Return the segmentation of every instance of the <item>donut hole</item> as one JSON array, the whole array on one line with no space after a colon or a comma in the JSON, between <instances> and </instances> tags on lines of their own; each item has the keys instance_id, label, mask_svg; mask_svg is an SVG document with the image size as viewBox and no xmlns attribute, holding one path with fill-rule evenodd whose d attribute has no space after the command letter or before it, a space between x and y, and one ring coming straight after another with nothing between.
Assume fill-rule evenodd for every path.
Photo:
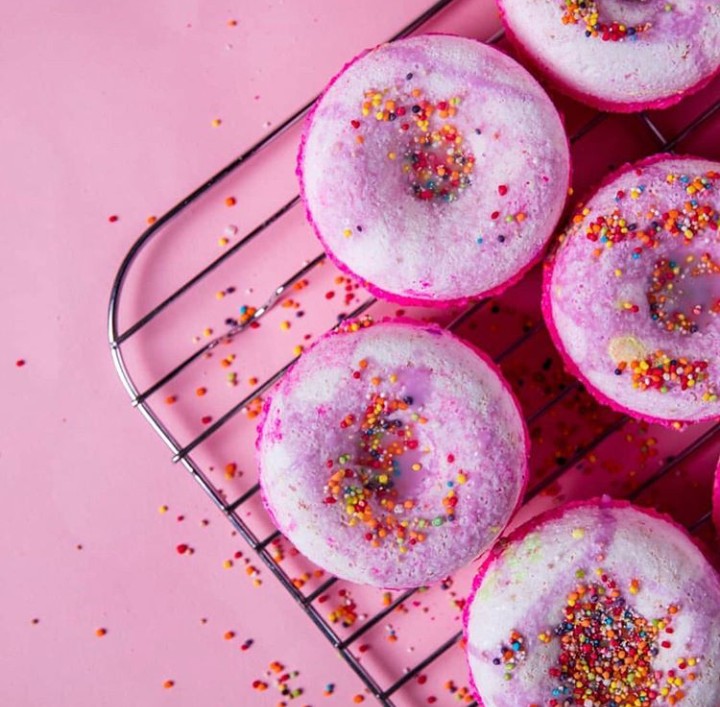
<instances>
[{"instance_id":1,"label":"donut hole","mask_svg":"<svg viewBox=\"0 0 720 707\"><path fill-rule=\"evenodd\" d=\"M417 89L396 88L366 89L362 109L362 119L353 122L357 127L357 138L361 140L375 165L371 169L378 175L376 186L382 189L383 181L401 179L408 194L423 202L453 202L471 184L475 158L458 125L457 114L460 109L461 100L459 96L435 99ZM386 189L393 194L395 189L389 182Z\"/></svg>"},{"instance_id":2,"label":"donut hole","mask_svg":"<svg viewBox=\"0 0 720 707\"><path fill-rule=\"evenodd\" d=\"M715 261L709 252L683 250L674 251L656 260L652 269L645 292L651 319L665 331L681 335L695 334L717 324L720 313L720 264Z\"/></svg>"},{"instance_id":3,"label":"donut hole","mask_svg":"<svg viewBox=\"0 0 720 707\"><path fill-rule=\"evenodd\" d=\"M457 502L455 494L437 474L438 467L432 430L433 420L425 416L425 404L430 384L428 371L415 369L412 386L402 383L402 371L387 384L378 377L371 376L373 367L363 360L359 368L369 374L370 389L365 398L365 405L341 417L338 432L330 442L330 447L338 452L327 460L328 478L324 489L326 504L338 504L345 524L364 528L366 541L379 548L390 541L402 548L423 542L429 529L455 520L454 508ZM445 496L438 492L441 486L445 492Z\"/></svg>"},{"instance_id":4,"label":"donut hole","mask_svg":"<svg viewBox=\"0 0 720 707\"><path fill-rule=\"evenodd\" d=\"M609 22L616 22L628 25L642 24L646 22L652 22L656 15L665 11L664 7L666 3L661 0L589 0L580 4L585 6L587 12L598 12L600 21Z\"/></svg>"},{"instance_id":5,"label":"donut hole","mask_svg":"<svg viewBox=\"0 0 720 707\"><path fill-rule=\"evenodd\" d=\"M442 201L454 201L462 190L471 184L470 176L474 163L474 158L465 145L455 125L445 123L437 129L421 133L413 138L406 151L403 170L407 176L413 196L424 201L436 199Z\"/></svg>"}]
</instances>

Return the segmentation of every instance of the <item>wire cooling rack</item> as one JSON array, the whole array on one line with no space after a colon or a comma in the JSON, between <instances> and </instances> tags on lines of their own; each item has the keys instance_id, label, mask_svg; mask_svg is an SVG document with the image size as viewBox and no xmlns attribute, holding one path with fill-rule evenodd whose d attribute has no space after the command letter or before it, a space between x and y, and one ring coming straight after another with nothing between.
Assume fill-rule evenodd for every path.
<instances>
[{"instance_id":1,"label":"wire cooling rack","mask_svg":"<svg viewBox=\"0 0 720 707\"><path fill-rule=\"evenodd\" d=\"M162 216L139 237L123 261L113 284L109 308L109 337L113 359L119 375L135 406L170 449L173 462L182 464L320 631L327 638L380 704L386 707L394 707L394 700L404 687L461 640L461 632L457 630L435 644L427 655L383 686L381 679L360 660L356 649L362 638L411 598L418 590L397 593L381 610L371 614L353 631L342 634L320 611L317 602L338 580L330 577L308 592L301 589L277 560L271 549L281 536L278 531L260 534L253 530L243 517L243 511L260 490L256 483L231 501L210 479L205 465L194 458L194 452L249 405L277 382L296 359L291 359L256 385L254 389L187 441L182 442L151 401L194 363L222 344L235 339L269 313L289 291L323 263L325 255L320 253L276 287L262 306L240 322L231 320L224 331L196 349L148 384L139 385L125 354L126 347L161 314L171 310L187 295L230 259L238 257L252 242L262 238L269 239L270 228L298 206L300 196L294 196L219 256L205 265L201 265L191 277L126 327L120 329L120 308L127 279L141 252L152 242L162 237L165 227L228 177L236 173L279 139L302 119L313 104L314 98ZM624 118L649 136L655 151L672 151L686 143L720 114L719 98L695 115L669 137L653 115L645 113ZM586 441L578 445L547 474L530 486L525 501L529 502L548 489L626 424L627 417L615 415ZM720 441L720 423L705 428L626 494L635 499L691 457ZM526 418L529 426L583 388L578 382L571 382L556 391ZM532 346L532 340L543 327L535 323L493 356L499 364L524 347ZM586 112L586 118L571 134L571 142L575 144L613 118L605 113ZM456 1L440 0L395 35L391 40L410 35ZM459 313L447 325L452 331L463 327L489 304L483 299ZM691 531L698 531L708 524L711 513L707 509L686 522ZM376 299L369 297L346 316L358 316L376 305ZM500 32L489 39L489 43L501 42L504 35Z\"/></svg>"}]
</instances>

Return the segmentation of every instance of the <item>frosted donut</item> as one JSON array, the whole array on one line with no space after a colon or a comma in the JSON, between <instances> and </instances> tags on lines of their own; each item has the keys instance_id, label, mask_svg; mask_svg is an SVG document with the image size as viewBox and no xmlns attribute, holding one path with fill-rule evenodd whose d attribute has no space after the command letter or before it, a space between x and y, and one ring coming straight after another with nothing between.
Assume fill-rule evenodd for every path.
<instances>
[{"instance_id":1,"label":"frosted donut","mask_svg":"<svg viewBox=\"0 0 720 707\"><path fill-rule=\"evenodd\" d=\"M389 588L413 587L440 580L477 556L495 540L519 503L526 483L528 446L525 425L512 394L494 367L482 354L439 327L404 321L390 321L369 326L369 320L356 320L321 338L284 377L267 403L257 442L261 490L267 508L278 527L300 551L321 567L349 581Z\"/></svg>"},{"instance_id":2,"label":"frosted donut","mask_svg":"<svg viewBox=\"0 0 720 707\"><path fill-rule=\"evenodd\" d=\"M642 1L610 0L497 0L509 36L523 53L564 92L599 109L626 112L668 107L705 85L720 70L720 4L706 0Z\"/></svg>"},{"instance_id":3,"label":"frosted donut","mask_svg":"<svg viewBox=\"0 0 720 707\"><path fill-rule=\"evenodd\" d=\"M475 40L445 35L426 35L379 46L356 57L331 81L308 118L299 153L297 170L308 219L328 253L338 266L365 282L374 294L406 304L456 303L498 291L515 281L539 257L561 214L569 182L569 148L559 115L542 88L520 65L502 53Z\"/></svg>"},{"instance_id":4,"label":"frosted donut","mask_svg":"<svg viewBox=\"0 0 720 707\"><path fill-rule=\"evenodd\" d=\"M720 164L697 158L660 155L620 169L609 177L586 203L579 207L553 256L547 262L543 291L543 309L551 334L569 369L582 380L601 402L640 418L667 424L692 422L719 417L718 387L720 376Z\"/></svg>"},{"instance_id":5,"label":"frosted donut","mask_svg":"<svg viewBox=\"0 0 720 707\"><path fill-rule=\"evenodd\" d=\"M683 528L653 511L606 499L567 505L532 519L494 548L479 571L464 615L469 667L480 706L489 707L624 707L628 706L657 707L681 704L685 707L714 707L720 704L720 577Z\"/></svg>"}]
</instances>

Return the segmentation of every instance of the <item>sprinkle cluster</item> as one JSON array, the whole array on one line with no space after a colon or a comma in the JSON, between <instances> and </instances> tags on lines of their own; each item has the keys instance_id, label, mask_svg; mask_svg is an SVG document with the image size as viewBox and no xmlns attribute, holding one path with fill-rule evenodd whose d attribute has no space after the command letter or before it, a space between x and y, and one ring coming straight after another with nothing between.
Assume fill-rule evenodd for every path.
<instances>
[{"instance_id":1,"label":"sprinkle cluster","mask_svg":"<svg viewBox=\"0 0 720 707\"><path fill-rule=\"evenodd\" d=\"M647 22L632 26L627 25L621 22L613 21L609 23L600 21L599 3L594 0L565 0L562 18L563 24L585 24L585 36L589 38L600 38L604 41L621 41L627 38L633 39L650 29L651 24Z\"/></svg>"},{"instance_id":2,"label":"sprinkle cluster","mask_svg":"<svg viewBox=\"0 0 720 707\"><path fill-rule=\"evenodd\" d=\"M683 357L671 358L661 351L657 352L640 360L620 361L615 370L616 375L621 375L627 370L631 371L632 386L642 391L649 390L657 390L662 393L666 393L675 388L685 391L694 387L708 380L708 362L703 360L691 361ZM715 390L710 388L703 393L703 402L716 402L718 398Z\"/></svg>"},{"instance_id":3,"label":"sprinkle cluster","mask_svg":"<svg viewBox=\"0 0 720 707\"><path fill-rule=\"evenodd\" d=\"M623 216L619 206L609 214L602 214L590 221L585 230L585 235L590 241L599 243L609 250L614 244L626 241L634 241L637 246L632 255L633 259L639 257L644 249L651 249L658 246L660 237L663 233L680 238L680 243L688 244L700 233L707 229L717 231L720 226L720 214L711 206L700 202L697 196L714 188L714 183L720 176L717 172L712 171L697 177L685 175L668 174L665 180L669 183L678 183L683 189L687 198L680 206L663 212L654 207L647 210L648 225L642 229L637 222L629 221ZM627 191L621 189L616 193L615 200L618 204L627 198L637 201L647 189L646 185L640 184ZM574 224L581 223L590 213L590 208L582 207L573 219ZM601 247L595 253L599 256L604 251Z\"/></svg>"},{"instance_id":4,"label":"sprinkle cluster","mask_svg":"<svg viewBox=\"0 0 720 707\"><path fill-rule=\"evenodd\" d=\"M652 660L661 650L672 648L673 618L680 608L672 604L661 619L648 620L628 604L617 582L602 569L596 569L593 580L586 580L586 571L578 570L576 576L579 581L568 595L561 623L537 637L544 644L556 638L560 641L560 651L557 663L549 669L549 674L557 683L547 707L559 707L563 705L580 705L592 707L650 706L656 701L671 705L678 703L685 697L684 684L697 678L692 669L698 662L696 658L683 658L678 661L678 670L659 671L653 668ZM640 582L633 578L626 589L634 596L641 590Z\"/></svg>"},{"instance_id":5,"label":"sprinkle cluster","mask_svg":"<svg viewBox=\"0 0 720 707\"><path fill-rule=\"evenodd\" d=\"M493 664L498 666L502 664L504 667L504 678L509 681L512 677L512 674L516 667L524 661L527 655L524 635L513 629L509 635L508 641L500 646L500 656L493 659Z\"/></svg>"},{"instance_id":6,"label":"sprinkle cluster","mask_svg":"<svg viewBox=\"0 0 720 707\"><path fill-rule=\"evenodd\" d=\"M475 159L458 128L450 121L456 114L461 101L459 96L437 101L424 97L421 89L417 88L408 91L402 88L366 89L361 106L362 118L395 125L404 145L399 154L391 149L386 155L391 162L400 159L411 192L418 200L451 202L457 199L461 191L470 185ZM362 132L363 121L359 119L352 119L351 126L356 133L356 142L363 144L365 137ZM405 79L409 81L414 77L410 72Z\"/></svg>"},{"instance_id":7,"label":"sprinkle cluster","mask_svg":"<svg viewBox=\"0 0 720 707\"><path fill-rule=\"evenodd\" d=\"M430 519L412 514L418 503L414 498L402 498L396 486L397 479L404 473L418 473L423 471L422 456L431 450L421 446L416 433L418 427L428 423L428 419L415 409L413 397L406 394L397 374L391 373L384 381L380 376L371 374L368 359L361 359L351 375L352 380L371 385L366 405L360 414L349 412L339 421L339 428L347 433L347 451L325 461L329 476L324 489L326 505L341 504L345 521L351 526L364 525L364 539L373 547L381 547L385 541L392 541L402 555L413 546L425 541L429 530L455 520L455 509L458 503L456 487L468 481L467 473L458 470L453 481L448 481L442 501L443 511ZM455 461L451 453L447 458L449 465Z\"/></svg>"}]
</instances>

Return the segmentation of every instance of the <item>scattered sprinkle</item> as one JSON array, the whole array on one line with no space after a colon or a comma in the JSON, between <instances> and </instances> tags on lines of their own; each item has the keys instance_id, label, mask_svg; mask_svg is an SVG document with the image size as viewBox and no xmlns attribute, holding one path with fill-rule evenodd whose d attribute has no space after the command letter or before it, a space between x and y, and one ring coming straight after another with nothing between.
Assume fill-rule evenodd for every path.
<instances>
[{"instance_id":1,"label":"scattered sprinkle","mask_svg":"<svg viewBox=\"0 0 720 707\"><path fill-rule=\"evenodd\" d=\"M609 24L600 21L599 1L594 0L565 0L562 17L562 23L568 25L583 24L585 28L585 36L589 38L599 38L605 41L622 41L626 39L634 39L650 29L651 24L647 22L631 26L619 21L613 21Z\"/></svg>"}]
</instances>

